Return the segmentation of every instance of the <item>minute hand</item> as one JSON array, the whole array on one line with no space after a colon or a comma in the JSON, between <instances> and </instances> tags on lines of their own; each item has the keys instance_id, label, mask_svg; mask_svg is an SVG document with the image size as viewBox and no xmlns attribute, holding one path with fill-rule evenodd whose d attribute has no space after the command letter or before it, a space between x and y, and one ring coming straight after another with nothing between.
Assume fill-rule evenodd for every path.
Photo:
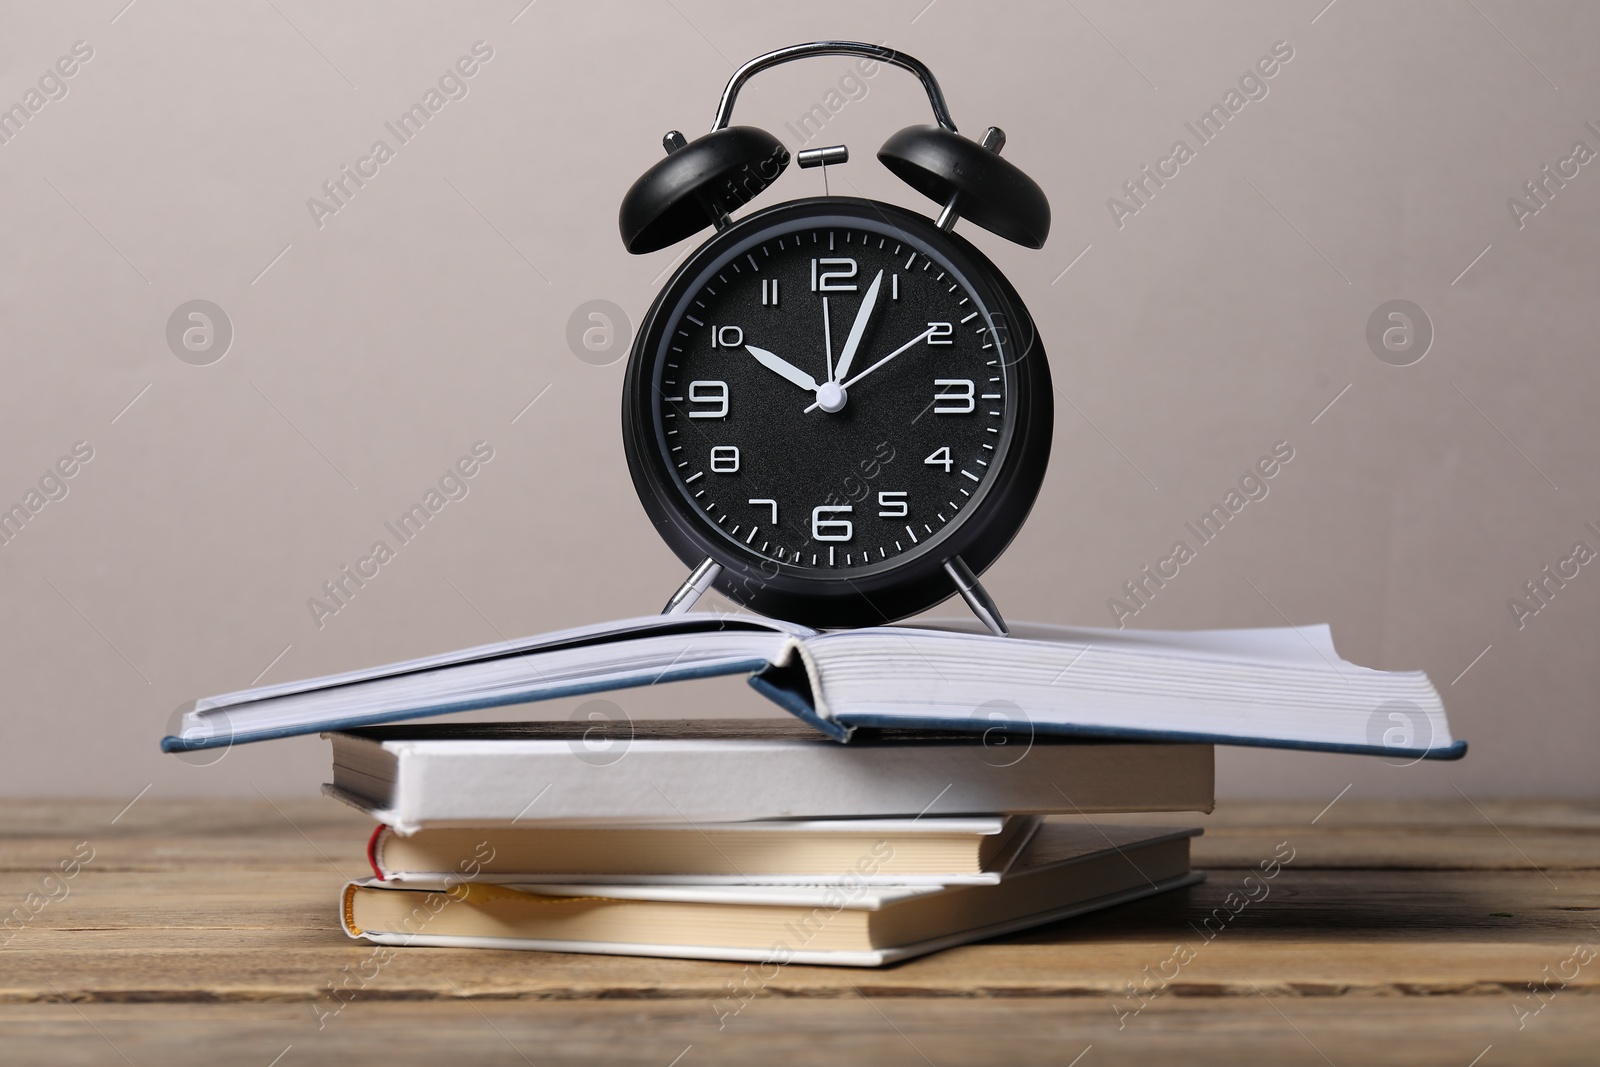
<instances>
[{"instance_id":1,"label":"minute hand","mask_svg":"<svg viewBox=\"0 0 1600 1067\"><path fill-rule=\"evenodd\" d=\"M879 360L846 382L842 383L841 388L847 388L854 385L904 352L923 341L933 333L932 327L926 330ZM805 409L807 413L817 408L818 404L814 403Z\"/></svg>"},{"instance_id":2,"label":"minute hand","mask_svg":"<svg viewBox=\"0 0 1600 1067\"><path fill-rule=\"evenodd\" d=\"M884 272L881 268L867 290L840 354L832 379L837 382L843 382L850 369L877 301Z\"/></svg>"}]
</instances>

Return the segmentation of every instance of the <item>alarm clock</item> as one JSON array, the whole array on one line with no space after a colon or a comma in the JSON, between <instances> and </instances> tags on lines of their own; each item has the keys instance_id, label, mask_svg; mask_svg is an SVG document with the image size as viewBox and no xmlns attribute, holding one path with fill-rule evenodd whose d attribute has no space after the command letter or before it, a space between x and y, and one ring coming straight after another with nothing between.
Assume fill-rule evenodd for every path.
<instances>
[{"instance_id":1,"label":"alarm clock","mask_svg":"<svg viewBox=\"0 0 1600 1067\"><path fill-rule=\"evenodd\" d=\"M1052 435L1052 388L1045 352L1023 301L994 264L952 228L960 217L1030 249L1042 247L1050 226L1049 203L1039 186L1000 154L1005 134L991 126L981 143L959 135L932 71L905 53L866 43L825 41L783 48L746 62L729 78L709 133L690 142L675 130L662 139L668 154L633 183L620 206L620 234L629 253L649 253L713 227L714 234L678 267L641 321L625 375L622 434L630 472L644 508L669 548L693 570L665 609L684 612L710 587L757 613L818 627L856 627L900 620L958 593L995 634L1007 633L1003 617L977 578L1003 551L1024 522L1044 478ZM936 124L911 126L891 136L877 154L883 166L941 206L934 219L886 202L840 195L797 199L729 218L774 182L791 161L784 144L764 129L729 124L739 89L753 74L781 63L822 55L857 55L910 71L925 87ZM802 167L848 161L846 145L798 152Z\"/></svg>"}]
</instances>

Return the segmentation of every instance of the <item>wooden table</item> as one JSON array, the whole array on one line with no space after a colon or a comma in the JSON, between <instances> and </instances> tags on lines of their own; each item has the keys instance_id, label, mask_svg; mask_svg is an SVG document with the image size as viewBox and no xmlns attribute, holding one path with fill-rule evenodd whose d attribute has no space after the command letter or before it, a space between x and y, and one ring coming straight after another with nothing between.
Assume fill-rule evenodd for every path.
<instances>
[{"instance_id":1,"label":"wooden table","mask_svg":"<svg viewBox=\"0 0 1600 1067\"><path fill-rule=\"evenodd\" d=\"M1195 861L1211 873L1204 886L878 971L788 966L718 1029L739 964L531 953L409 948L375 968L370 946L345 939L335 920L335 896L346 878L362 875L367 824L331 801L175 802L146 797L115 819L124 802L0 801L0 910L16 908L0 949L0 1063L273 1066L330 1063L745 1065L856 1062L878 1064L1351 1064L1386 1062L1468 1065L1600 1064L1600 957L1578 962L1600 950L1600 804L1541 802L1368 803L1347 796L1319 815L1320 804L1225 803L1213 817L1124 819L1152 824L1203 823ZM1261 900L1242 907L1207 939L1205 921L1283 841L1295 856ZM347 1002L328 993L354 973ZM1171 963L1180 943L1194 958Z\"/></svg>"}]
</instances>

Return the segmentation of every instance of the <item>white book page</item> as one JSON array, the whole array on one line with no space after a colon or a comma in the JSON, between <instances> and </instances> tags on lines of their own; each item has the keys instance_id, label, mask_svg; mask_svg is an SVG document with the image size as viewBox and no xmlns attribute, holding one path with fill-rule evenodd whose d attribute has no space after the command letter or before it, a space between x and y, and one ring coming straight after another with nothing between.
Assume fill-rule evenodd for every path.
<instances>
[{"instance_id":1,"label":"white book page","mask_svg":"<svg viewBox=\"0 0 1600 1067\"><path fill-rule=\"evenodd\" d=\"M1022 622L1011 625L1011 638L1060 644L1122 649L1229 662L1326 667L1343 664L1334 645L1329 625L1178 631L1078 627L1058 624ZM915 627L890 626L878 628L887 632L915 630L993 636L975 620L937 619Z\"/></svg>"},{"instance_id":2,"label":"white book page","mask_svg":"<svg viewBox=\"0 0 1600 1067\"><path fill-rule=\"evenodd\" d=\"M820 883L811 885L652 885L607 883L601 884L554 884L496 883L497 888L509 889L536 896L563 897L593 896L619 900L802 907L835 907L841 904L849 910L877 910L895 901L944 891L946 887L938 885L833 885ZM398 885L374 879L367 879L355 883L368 888L399 888L421 891L446 891L461 882L407 881Z\"/></svg>"}]
</instances>

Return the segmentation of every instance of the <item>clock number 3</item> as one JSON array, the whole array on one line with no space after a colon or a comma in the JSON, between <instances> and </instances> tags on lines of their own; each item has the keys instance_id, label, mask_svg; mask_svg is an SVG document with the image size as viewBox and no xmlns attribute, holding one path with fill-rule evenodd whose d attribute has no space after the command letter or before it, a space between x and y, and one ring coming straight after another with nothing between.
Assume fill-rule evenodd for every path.
<instances>
[{"instance_id":1,"label":"clock number 3","mask_svg":"<svg viewBox=\"0 0 1600 1067\"><path fill-rule=\"evenodd\" d=\"M935 379L934 383L936 387L934 413L938 415L954 415L972 414L976 409L975 383L968 379Z\"/></svg>"}]
</instances>

